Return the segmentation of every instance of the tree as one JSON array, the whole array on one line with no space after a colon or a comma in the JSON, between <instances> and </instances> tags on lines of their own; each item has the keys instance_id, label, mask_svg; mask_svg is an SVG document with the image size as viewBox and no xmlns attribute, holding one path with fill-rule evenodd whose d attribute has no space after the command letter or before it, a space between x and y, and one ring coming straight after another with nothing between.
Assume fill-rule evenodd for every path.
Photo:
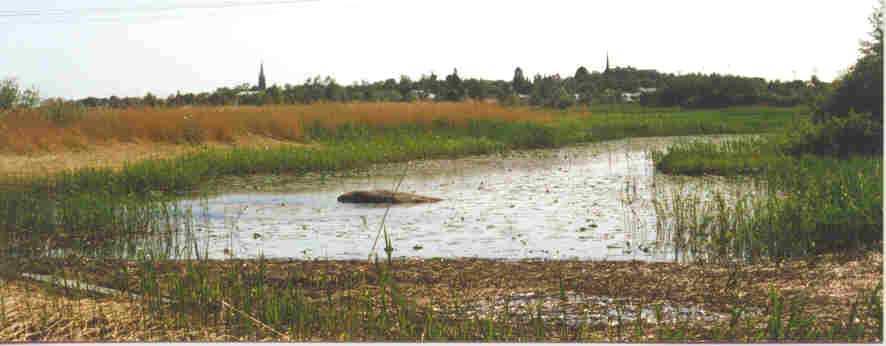
<instances>
[{"instance_id":1,"label":"tree","mask_svg":"<svg viewBox=\"0 0 886 346\"><path fill-rule=\"evenodd\" d=\"M324 82L325 86L324 95L323 95L326 100L339 102L344 100L345 90L331 77L327 76Z\"/></svg>"},{"instance_id":2,"label":"tree","mask_svg":"<svg viewBox=\"0 0 886 346\"><path fill-rule=\"evenodd\" d=\"M538 106L562 108L566 108L573 105L575 100L573 96L566 87L566 83L558 75L550 76L544 76L536 75L532 84L532 88L530 96L530 104Z\"/></svg>"},{"instance_id":3,"label":"tree","mask_svg":"<svg viewBox=\"0 0 886 346\"><path fill-rule=\"evenodd\" d=\"M855 65L851 67L846 75L836 82L836 87L833 94L816 113L815 120L821 122L832 117L843 117L848 116L851 110L869 115L870 119L877 123L881 123L883 118L883 60L882 56L883 40L883 2L869 18L872 28L870 40L861 42L860 51L862 55Z\"/></svg>"},{"instance_id":4,"label":"tree","mask_svg":"<svg viewBox=\"0 0 886 346\"><path fill-rule=\"evenodd\" d=\"M517 67L515 70L514 75L512 82L512 88L516 93L521 94L528 94L531 92L532 86L530 82L526 79L521 68Z\"/></svg>"},{"instance_id":5,"label":"tree","mask_svg":"<svg viewBox=\"0 0 886 346\"><path fill-rule=\"evenodd\" d=\"M280 104L284 103L284 99L283 92L282 88L275 84L270 87L266 89L265 98L266 98L265 103L270 104Z\"/></svg>"},{"instance_id":6,"label":"tree","mask_svg":"<svg viewBox=\"0 0 886 346\"><path fill-rule=\"evenodd\" d=\"M439 94L439 82L436 74L432 73L428 76L423 75L419 83L420 87L424 96L426 96L429 94L435 94L435 95Z\"/></svg>"},{"instance_id":7,"label":"tree","mask_svg":"<svg viewBox=\"0 0 886 346\"><path fill-rule=\"evenodd\" d=\"M22 107L33 107L39 104L40 97L36 88L25 89L20 86L18 80L10 77L0 81L0 110Z\"/></svg>"},{"instance_id":8,"label":"tree","mask_svg":"<svg viewBox=\"0 0 886 346\"><path fill-rule=\"evenodd\" d=\"M396 90L397 88L397 82L394 78L390 78L385 80L382 86L383 89L390 90Z\"/></svg>"},{"instance_id":9,"label":"tree","mask_svg":"<svg viewBox=\"0 0 886 346\"><path fill-rule=\"evenodd\" d=\"M588 71L584 66L580 66L576 71L574 75L575 80L579 82L585 81L590 75Z\"/></svg>"},{"instance_id":10,"label":"tree","mask_svg":"<svg viewBox=\"0 0 886 346\"><path fill-rule=\"evenodd\" d=\"M813 120L816 124L796 133L789 141L788 151L795 154L800 154L809 152L817 154L848 156L857 154L881 156L883 152L883 60L882 56L883 38L883 18L884 4L882 0L869 18L872 28L870 40L861 42L861 56L842 78L834 82L834 93L815 110Z\"/></svg>"},{"instance_id":11,"label":"tree","mask_svg":"<svg viewBox=\"0 0 886 346\"><path fill-rule=\"evenodd\" d=\"M397 89L402 96L410 95L413 88L413 82L409 77L405 75L401 75L399 82L397 85Z\"/></svg>"},{"instance_id":12,"label":"tree","mask_svg":"<svg viewBox=\"0 0 886 346\"><path fill-rule=\"evenodd\" d=\"M478 79L471 78L464 81L463 83L467 93L467 96L473 99L478 100L483 100L487 98L489 94L489 86L486 81Z\"/></svg>"},{"instance_id":13,"label":"tree","mask_svg":"<svg viewBox=\"0 0 886 346\"><path fill-rule=\"evenodd\" d=\"M155 107L155 106L159 105L160 101L156 96L149 92L147 92L142 101L143 105L151 107Z\"/></svg>"},{"instance_id":14,"label":"tree","mask_svg":"<svg viewBox=\"0 0 886 346\"><path fill-rule=\"evenodd\" d=\"M457 73L457 69L454 69L453 73L447 76L445 82L445 100L452 101L460 101L464 99L465 92L464 87L460 78Z\"/></svg>"}]
</instances>

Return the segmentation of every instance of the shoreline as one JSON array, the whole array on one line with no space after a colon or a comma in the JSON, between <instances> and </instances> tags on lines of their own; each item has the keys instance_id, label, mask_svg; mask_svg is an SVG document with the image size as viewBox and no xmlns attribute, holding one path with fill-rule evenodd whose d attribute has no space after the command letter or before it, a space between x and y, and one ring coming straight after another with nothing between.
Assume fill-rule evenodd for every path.
<instances>
[{"instance_id":1,"label":"shoreline","mask_svg":"<svg viewBox=\"0 0 886 346\"><path fill-rule=\"evenodd\" d=\"M752 318L764 318L771 307L773 288L788 302L805 301L804 311L815 317L817 323L828 325L845 320L852 314L850 305L882 281L883 253L872 251L854 257L825 255L806 260L794 260L776 264L771 262L740 265L613 261L526 260L512 261L465 259L394 260L386 269L397 290L420 311L432 311L440 316L499 319L504 306L518 319L507 323L524 323L517 320L539 313L546 320L554 317L584 321L582 314L605 314L607 309L620 308L631 321L630 314L645 308L648 315L652 306L665 307L665 317L690 318L693 328L717 328L727 323L734 308L741 308ZM159 283L171 278L187 276L189 272L205 270L209 277L223 278L230 272L251 273L261 271L266 286L287 287L294 285L310 299L319 303L329 299L333 301L368 292L386 292L375 263L363 260L270 260L266 261L233 259L201 261L152 261L151 270ZM44 268L64 268L67 276L81 279L87 283L135 292L142 270L136 262L67 258ZM17 285L34 285L33 281L8 278L13 285L0 286L0 292ZM140 302L120 297L105 297L98 300L136 305ZM127 288L115 283L120 269L129 274ZM41 272L40 264L31 262L21 267L21 271ZM31 290L30 294L50 299L52 290ZM201 336L219 332L210 329L198 331ZM52 274L51 269L43 269L43 274ZM591 329L603 326L592 322ZM281 340L279 336L268 336L274 340ZM174 338L162 340L187 340Z\"/></svg>"}]
</instances>

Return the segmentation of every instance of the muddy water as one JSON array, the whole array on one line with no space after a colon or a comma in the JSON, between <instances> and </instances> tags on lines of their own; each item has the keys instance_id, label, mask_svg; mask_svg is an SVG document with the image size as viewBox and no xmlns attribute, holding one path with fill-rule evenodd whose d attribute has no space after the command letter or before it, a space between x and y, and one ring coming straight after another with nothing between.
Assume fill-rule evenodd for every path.
<instances>
[{"instance_id":1,"label":"muddy water","mask_svg":"<svg viewBox=\"0 0 886 346\"><path fill-rule=\"evenodd\" d=\"M535 258L561 258L658 261L673 260L673 251L655 238L656 215L652 204L654 184L672 184L674 179L655 174L649 153L649 149L661 149L689 137L632 139L545 150L534 150L450 160L433 160L378 166L366 171L339 177L254 177L228 182L231 192L198 201L185 201L200 217L195 236L202 252L212 258L253 258L262 255L268 258L366 259L373 252L383 258L384 240L381 236L373 249L383 217L387 213L384 224L393 245L393 257L472 257L510 259ZM335 198L344 192L367 189L394 189L403 176L398 190L442 198L442 202L417 205L360 205L339 203ZM724 137L709 137L714 141Z\"/></svg>"}]
</instances>

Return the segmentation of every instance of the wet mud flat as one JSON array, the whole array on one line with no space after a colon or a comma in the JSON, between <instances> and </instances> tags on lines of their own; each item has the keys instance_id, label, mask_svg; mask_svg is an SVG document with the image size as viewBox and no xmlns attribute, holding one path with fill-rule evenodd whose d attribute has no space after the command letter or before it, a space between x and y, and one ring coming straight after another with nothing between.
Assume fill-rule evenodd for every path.
<instances>
[{"instance_id":1,"label":"wet mud flat","mask_svg":"<svg viewBox=\"0 0 886 346\"><path fill-rule=\"evenodd\" d=\"M877 251L851 257L820 256L814 260L739 265L662 263L632 261L500 260L476 259L396 259L387 267L397 290L418 308L454 320L485 318L501 322L523 324L539 319L547 323L569 327L582 326L601 330L626 323L681 323L701 329L728 326L734 310L741 309L744 317L756 318L763 322L773 308L770 293L777 289L788 304L799 304L804 313L815 317L815 322L829 325L849 318L854 303L861 300L860 292L873 289L882 281L882 254ZM233 268L242 272L256 271L263 266L265 285L297 287L318 302L346 300L356 295L367 296L382 292L377 264L353 260L267 260L260 264L258 260L211 260L198 262L219 277ZM23 264L18 272L59 275L57 268L63 267L67 275L93 284L136 293L142 267L133 262L113 260L93 260L72 257L65 259L36 261ZM189 263L182 261L154 262L152 270L160 277L184 276ZM127 274L126 279L120 276L121 267Z\"/></svg>"}]
</instances>

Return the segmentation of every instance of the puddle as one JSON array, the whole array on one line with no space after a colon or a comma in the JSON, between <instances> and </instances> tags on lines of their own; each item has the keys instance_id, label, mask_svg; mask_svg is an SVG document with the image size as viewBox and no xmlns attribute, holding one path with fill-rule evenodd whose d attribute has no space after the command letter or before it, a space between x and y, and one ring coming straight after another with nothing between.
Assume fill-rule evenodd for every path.
<instances>
[{"instance_id":1,"label":"puddle","mask_svg":"<svg viewBox=\"0 0 886 346\"><path fill-rule=\"evenodd\" d=\"M464 307L456 308L450 313L453 318L483 318L500 319L504 318L521 319L541 318L545 322L559 321L572 326L583 324L606 324L629 323L641 319L646 323L690 321L714 322L728 317L728 315L709 311L697 306L680 306L664 302L653 304L643 304L623 298L616 299L604 296L585 295L572 291L566 291L562 294L546 295L533 292L514 293L507 296L480 301Z\"/></svg>"},{"instance_id":2,"label":"puddle","mask_svg":"<svg viewBox=\"0 0 886 346\"><path fill-rule=\"evenodd\" d=\"M335 177L252 177L231 183L233 192L201 200L184 201L182 205L192 208L198 217L194 238L199 252L212 258L254 258L262 255L268 258L366 259L369 255L387 206L337 203L336 197L351 190L392 189L405 171L400 191L442 198L442 203L391 206L385 223L394 247L393 257L469 257L511 259L540 258L665 261L673 260L673 250L655 234L656 216L652 201L655 195L654 186L674 184L675 178L655 174L648 150L699 137L666 137L622 140L547 150L519 151L504 155L491 155L449 160L433 160L377 166L360 174ZM268 184L262 192L248 192L250 184ZM375 252L383 257L384 240L379 238Z\"/></svg>"}]
</instances>

